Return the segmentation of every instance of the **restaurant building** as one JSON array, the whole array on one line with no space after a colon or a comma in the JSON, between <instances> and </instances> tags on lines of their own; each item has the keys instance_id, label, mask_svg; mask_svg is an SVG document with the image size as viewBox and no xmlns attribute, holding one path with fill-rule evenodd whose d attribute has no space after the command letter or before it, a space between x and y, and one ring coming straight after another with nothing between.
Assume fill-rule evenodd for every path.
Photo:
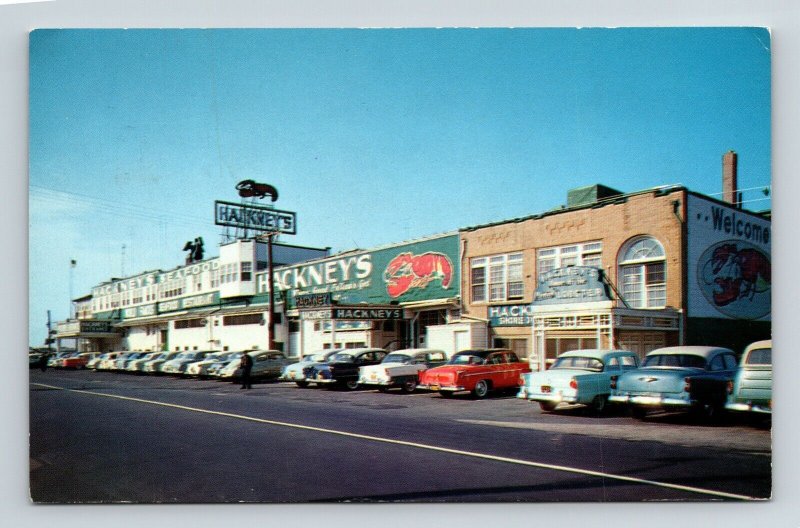
<instances>
[{"instance_id":1,"label":"restaurant building","mask_svg":"<svg viewBox=\"0 0 800 528\"><path fill-rule=\"evenodd\" d=\"M771 336L770 222L768 217L743 210L737 205L695 193L681 186L669 186L627 194L599 185L569 191L565 207L543 213L461 230L463 316L482 320L491 346L509 347L541 369L563 352L580 348L629 349L642 356L654 348L682 344L727 346L740 353L747 343Z\"/></svg>"}]
</instances>

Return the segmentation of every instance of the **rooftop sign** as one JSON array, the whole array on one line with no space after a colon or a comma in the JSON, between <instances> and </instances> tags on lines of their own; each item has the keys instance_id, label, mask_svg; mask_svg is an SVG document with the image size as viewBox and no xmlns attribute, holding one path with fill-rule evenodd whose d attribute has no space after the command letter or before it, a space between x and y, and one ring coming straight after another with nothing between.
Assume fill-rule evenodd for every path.
<instances>
[{"instance_id":1,"label":"rooftop sign","mask_svg":"<svg viewBox=\"0 0 800 528\"><path fill-rule=\"evenodd\" d=\"M570 267L560 268L540 274L537 288L534 296L533 305L561 304L603 301L611 300L608 287L603 280L602 270L593 267L574 266Z\"/></svg>"},{"instance_id":2,"label":"rooftop sign","mask_svg":"<svg viewBox=\"0 0 800 528\"><path fill-rule=\"evenodd\" d=\"M215 205L215 224L245 229L275 232L287 234L296 234L296 212L283 211L264 206L240 204L216 200Z\"/></svg>"}]
</instances>

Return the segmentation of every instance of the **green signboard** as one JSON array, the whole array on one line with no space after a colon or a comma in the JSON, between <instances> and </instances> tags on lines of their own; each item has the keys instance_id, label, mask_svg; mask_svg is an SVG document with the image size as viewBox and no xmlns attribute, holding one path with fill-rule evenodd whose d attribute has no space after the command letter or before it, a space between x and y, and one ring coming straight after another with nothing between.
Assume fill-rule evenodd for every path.
<instances>
[{"instance_id":1,"label":"green signboard","mask_svg":"<svg viewBox=\"0 0 800 528\"><path fill-rule=\"evenodd\" d=\"M286 292L289 308L296 308L295 296L324 295L330 294L331 299L339 304L348 305L363 303L385 305L393 303L442 299L458 296L460 284L459 237L453 234L372 251L350 254L277 269L273 274L276 292ZM268 293L267 273L256 275L258 294Z\"/></svg>"}]
</instances>

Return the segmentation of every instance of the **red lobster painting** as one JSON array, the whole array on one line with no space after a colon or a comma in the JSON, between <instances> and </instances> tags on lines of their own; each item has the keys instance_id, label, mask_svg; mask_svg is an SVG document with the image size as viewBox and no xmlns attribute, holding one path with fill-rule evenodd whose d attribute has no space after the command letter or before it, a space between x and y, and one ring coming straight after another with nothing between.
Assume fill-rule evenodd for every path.
<instances>
[{"instance_id":1,"label":"red lobster painting","mask_svg":"<svg viewBox=\"0 0 800 528\"><path fill-rule=\"evenodd\" d=\"M737 244L729 243L715 248L706 266L710 265L712 282L718 287L714 289L713 300L717 306L725 306L740 299L748 299L752 300L755 294L767 291L771 285L771 264L769 260L761 251L751 248L738 249ZM710 284L707 278L706 283Z\"/></svg>"},{"instance_id":2,"label":"red lobster painting","mask_svg":"<svg viewBox=\"0 0 800 528\"><path fill-rule=\"evenodd\" d=\"M434 252L427 252L420 255L414 255L409 252L399 254L391 260L384 271L383 278L387 286L387 292L392 298L396 298L415 288L425 288L431 281L440 280L442 288L448 288L452 280L453 268L450 260L445 254Z\"/></svg>"}]
</instances>

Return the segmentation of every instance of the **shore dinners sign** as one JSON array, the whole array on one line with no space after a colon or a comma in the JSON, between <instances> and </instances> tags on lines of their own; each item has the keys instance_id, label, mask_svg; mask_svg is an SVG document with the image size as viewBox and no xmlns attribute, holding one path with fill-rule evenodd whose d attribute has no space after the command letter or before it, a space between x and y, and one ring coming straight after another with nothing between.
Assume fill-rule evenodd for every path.
<instances>
[{"instance_id":1,"label":"shore dinners sign","mask_svg":"<svg viewBox=\"0 0 800 528\"><path fill-rule=\"evenodd\" d=\"M603 272L599 268L580 266L573 266L569 267L553 269L540 275L532 305L545 305L605 301L611 300L608 286L603 280Z\"/></svg>"}]
</instances>

